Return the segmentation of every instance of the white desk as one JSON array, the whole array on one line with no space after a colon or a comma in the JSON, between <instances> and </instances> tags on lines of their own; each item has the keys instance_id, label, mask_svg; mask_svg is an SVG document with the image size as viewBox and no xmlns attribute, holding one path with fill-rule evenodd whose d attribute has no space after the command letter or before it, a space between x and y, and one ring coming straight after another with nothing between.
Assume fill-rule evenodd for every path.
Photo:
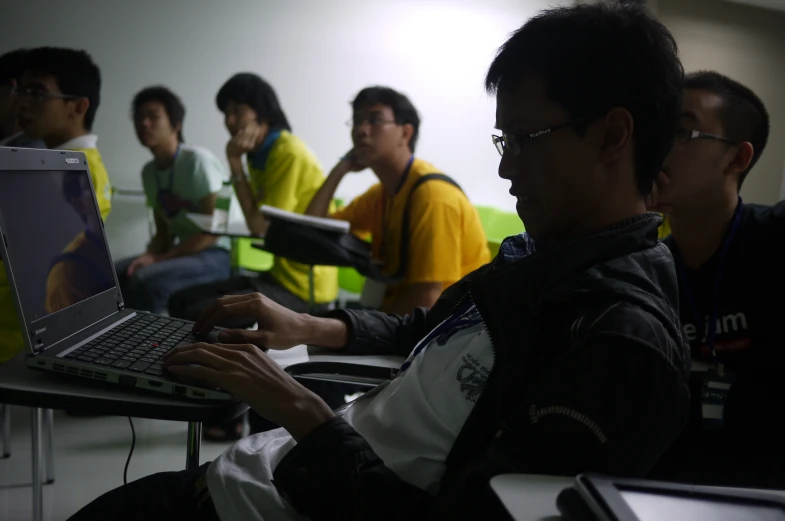
<instances>
[{"instance_id":1,"label":"white desk","mask_svg":"<svg viewBox=\"0 0 785 521\"><path fill-rule=\"evenodd\" d=\"M391 378L405 361L405 357L389 356L357 356L336 354L334 351L301 345L284 351L268 350L268 356L275 361L290 374L303 378L316 380L358 384L372 386Z\"/></svg>"},{"instance_id":2,"label":"white desk","mask_svg":"<svg viewBox=\"0 0 785 521\"><path fill-rule=\"evenodd\" d=\"M187 213L186 216L204 232L209 234L241 238L255 238L253 237L244 220L231 220L228 224L226 231L214 231L212 225L214 218L210 215L194 213Z\"/></svg>"},{"instance_id":3,"label":"white desk","mask_svg":"<svg viewBox=\"0 0 785 521\"><path fill-rule=\"evenodd\" d=\"M489 481L491 487L515 521L556 521L562 519L556 506L556 498L562 490L574 485L574 478L557 476L516 474L497 475ZM785 490L740 489L727 487L711 487L731 492L741 490L769 493L785 496Z\"/></svg>"}]
</instances>

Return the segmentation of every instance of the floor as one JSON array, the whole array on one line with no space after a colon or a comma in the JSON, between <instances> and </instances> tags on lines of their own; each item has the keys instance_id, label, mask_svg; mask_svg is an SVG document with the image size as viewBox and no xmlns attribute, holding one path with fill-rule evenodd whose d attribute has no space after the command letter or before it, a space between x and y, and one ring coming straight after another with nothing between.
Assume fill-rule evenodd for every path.
<instances>
[{"instance_id":1,"label":"floor","mask_svg":"<svg viewBox=\"0 0 785 521\"><path fill-rule=\"evenodd\" d=\"M127 417L72 417L61 411L54 411L54 445L55 483L44 486L43 505L44 521L64 521L88 502L105 492L123 484L123 471L131 443L131 431ZM0 521L28 521L32 519L30 409L12 406L11 458L0 460ZM185 444L187 427L186 423L141 419L133 419L137 437L136 446L128 470L128 481L158 472L183 469L185 464ZM230 444L202 442L201 462L211 461L225 450Z\"/></svg>"}]
</instances>

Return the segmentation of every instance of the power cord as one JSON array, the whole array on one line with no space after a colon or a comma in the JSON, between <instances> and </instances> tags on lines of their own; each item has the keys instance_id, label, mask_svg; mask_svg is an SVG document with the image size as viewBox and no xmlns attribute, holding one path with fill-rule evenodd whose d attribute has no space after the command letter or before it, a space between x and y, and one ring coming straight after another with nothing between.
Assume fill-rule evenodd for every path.
<instances>
[{"instance_id":1,"label":"power cord","mask_svg":"<svg viewBox=\"0 0 785 521\"><path fill-rule=\"evenodd\" d=\"M131 417L127 417L131 428L132 434L132 441L130 449L123 473L123 479L124 485L127 485L127 473L130 461L135 448L136 438L134 426Z\"/></svg>"}]
</instances>

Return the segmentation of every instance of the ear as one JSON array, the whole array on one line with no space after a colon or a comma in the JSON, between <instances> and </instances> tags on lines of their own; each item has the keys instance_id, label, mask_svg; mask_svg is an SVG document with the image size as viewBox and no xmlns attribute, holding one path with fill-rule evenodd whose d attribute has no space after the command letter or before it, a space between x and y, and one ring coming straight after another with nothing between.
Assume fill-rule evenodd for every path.
<instances>
[{"instance_id":1,"label":"ear","mask_svg":"<svg viewBox=\"0 0 785 521\"><path fill-rule=\"evenodd\" d=\"M725 171L726 175L737 176L748 169L754 154L754 148L752 144L748 142L743 142L738 145L735 154Z\"/></svg>"},{"instance_id":2,"label":"ear","mask_svg":"<svg viewBox=\"0 0 785 521\"><path fill-rule=\"evenodd\" d=\"M600 159L605 162L611 162L618 159L631 141L634 129L634 124L633 119L630 113L627 109L617 107L610 110L606 115L599 128L600 135L597 138L599 149Z\"/></svg>"},{"instance_id":3,"label":"ear","mask_svg":"<svg viewBox=\"0 0 785 521\"><path fill-rule=\"evenodd\" d=\"M89 108L90 104L89 99L85 97L81 97L74 100L74 113L81 118L83 118Z\"/></svg>"},{"instance_id":4,"label":"ear","mask_svg":"<svg viewBox=\"0 0 785 521\"><path fill-rule=\"evenodd\" d=\"M410 143L412 138L414 134L414 129L413 125L409 124L405 124L401 126L402 130L402 134L403 144L410 147Z\"/></svg>"}]
</instances>

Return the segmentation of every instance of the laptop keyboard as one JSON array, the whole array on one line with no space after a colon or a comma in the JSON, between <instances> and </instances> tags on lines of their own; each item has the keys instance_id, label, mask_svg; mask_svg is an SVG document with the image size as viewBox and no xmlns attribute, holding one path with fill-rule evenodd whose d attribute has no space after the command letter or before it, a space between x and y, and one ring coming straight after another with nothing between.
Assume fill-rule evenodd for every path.
<instances>
[{"instance_id":1,"label":"laptop keyboard","mask_svg":"<svg viewBox=\"0 0 785 521\"><path fill-rule=\"evenodd\" d=\"M156 376L163 376L162 357L171 349L198 341L191 331L193 324L186 323L169 318L146 315L138 315L66 355L65 359L73 359L84 362Z\"/></svg>"}]
</instances>

